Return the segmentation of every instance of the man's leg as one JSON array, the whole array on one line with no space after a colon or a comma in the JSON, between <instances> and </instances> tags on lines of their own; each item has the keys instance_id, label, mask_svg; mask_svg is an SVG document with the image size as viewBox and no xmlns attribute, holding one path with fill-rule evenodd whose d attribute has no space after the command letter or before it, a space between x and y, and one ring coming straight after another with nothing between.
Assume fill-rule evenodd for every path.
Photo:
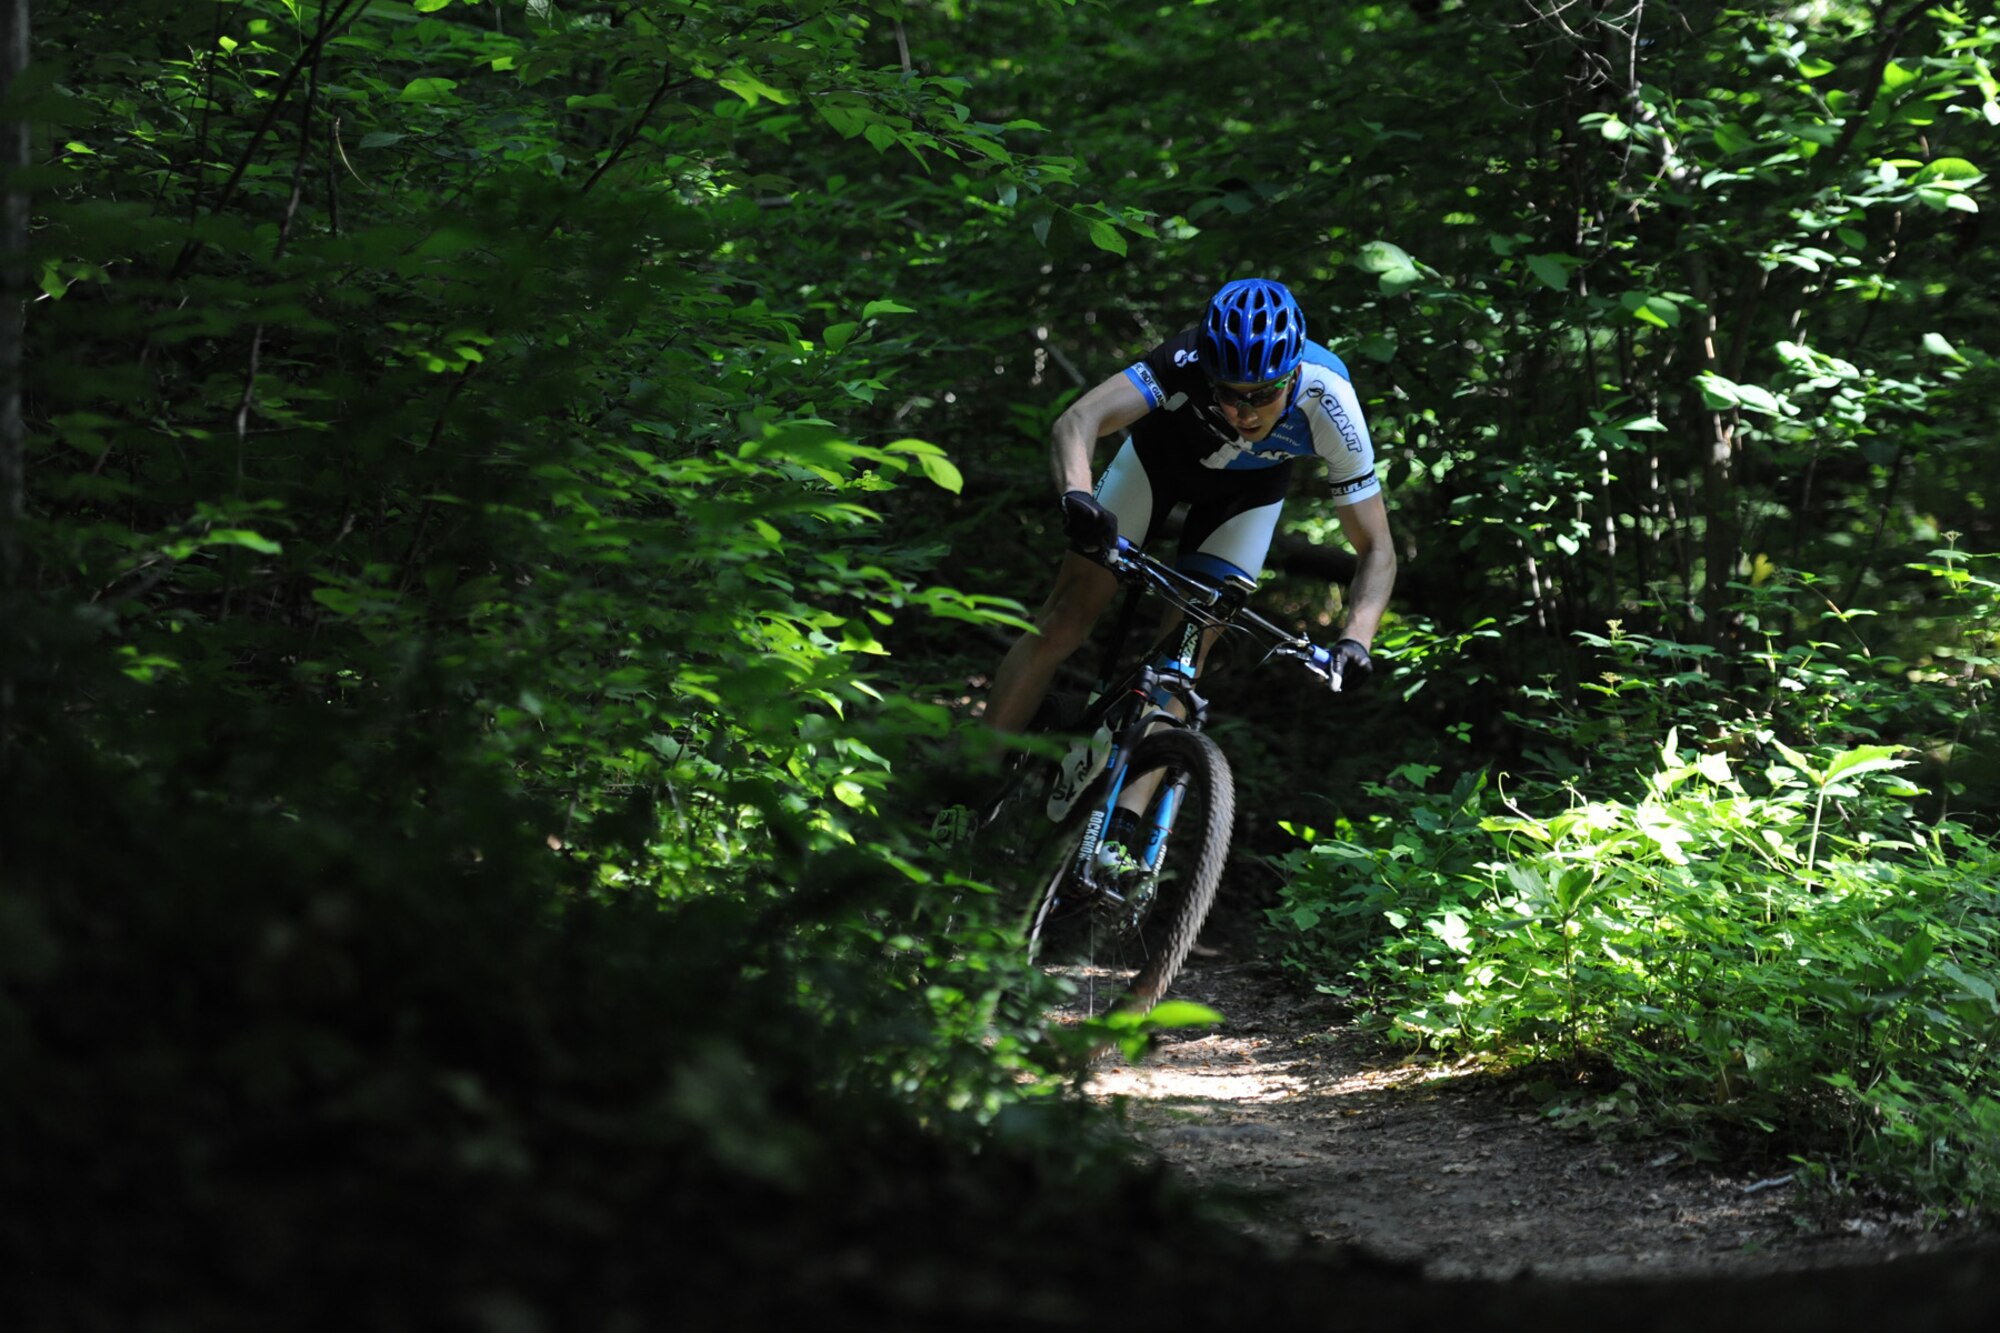
<instances>
[{"instance_id":1,"label":"man's leg","mask_svg":"<svg viewBox=\"0 0 2000 1333\"><path fill-rule=\"evenodd\" d=\"M1035 619L1039 633L1025 633L1013 644L1001 663L990 690L983 719L987 727L1000 732L1019 732L1032 720L1061 664L1087 641L1096 622L1117 591L1116 578L1102 566L1072 551L1065 555L1055 587Z\"/></svg>"}]
</instances>

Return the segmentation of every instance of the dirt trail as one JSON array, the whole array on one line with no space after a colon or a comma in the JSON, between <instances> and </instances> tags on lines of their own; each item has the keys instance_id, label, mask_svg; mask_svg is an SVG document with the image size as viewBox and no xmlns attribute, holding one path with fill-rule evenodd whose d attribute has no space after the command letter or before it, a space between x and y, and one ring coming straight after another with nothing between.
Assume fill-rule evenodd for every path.
<instances>
[{"instance_id":1,"label":"dirt trail","mask_svg":"<svg viewBox=\"0 0 2000 1333\"><path fill-rule=\"evenodd\" d=\"M1849 1201L1842 1208L1806 1196L1783 1161L1698 1162L1672 1141L1613 1142L1548 1122L1518 1087L1464 1064L1401 1060L1346 1024L1338 1005L1289 990L1268 964L1224 953L1195 958L1174 995L1213 1006L1229 1019L1220 1029L1165 1040L1137 1066L1115 1063L1092 1074L1092 1095L1122 1101L1138 1137L1172 1166L1206 1183L1257 1194L1245 1224L1279 1245L1358 1247L1437 1277L1649 1277L1743 1274L1872 1263L1938 1248L1946 1239L1920 1230L1916 1218Z\"/></svg>"}]
</instances>

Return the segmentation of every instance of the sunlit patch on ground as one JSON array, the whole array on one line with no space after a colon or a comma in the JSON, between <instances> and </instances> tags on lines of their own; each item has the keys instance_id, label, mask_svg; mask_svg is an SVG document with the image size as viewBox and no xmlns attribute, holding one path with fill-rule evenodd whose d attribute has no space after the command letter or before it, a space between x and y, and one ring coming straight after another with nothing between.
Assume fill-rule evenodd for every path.
<instances>
[{"instance_id":1,"label":"sunlit patch on ground","mask_svg":"<svg viewBox=\"0 0 2000 1333\"><path fill-rule=\"evenodd\" d=\"M1770 1271L1874 1261L1931 1244L1912 1224L1850 1201L1845 1216L1823 1216L1780 1161L1696 1161L1684 1144L1593 1135L1552 1121L1515 1084L1482 1075L1477 1060L1441 1061L1386 1051L1351 1026L1336 1005L1297 995L1255 963L1192 968L1174 992L1225 1014L1221 1028L1163 1033L1139 1062L1102 1056L1084 1085L1091 1096L1123 1104L1134 1132L1163 1160L1198 1180L1268 1198L1246 1227L1278 1245L1352 1245L1439 1277L1540 1275L1592 1278L1639 1274Z\"/></svg>"},{"instance_id":2,"label":"sunlit patch on ground","mask_svg":"<svg viewBox=\"0 0 2000 1333\"><path fill-rule=\"evenodd\" d=\"M1305 1058L1276 1056L1266 1038L1216 1034L1160 1045L1136 1065L1114 1059L1093 1073L1089 1086L1094 1095L1163 1102L1184 1101L1248 1103L1278 1102L1304 1097L1331 1097L1412 1087L1463 1076L1471 1065L1412 1062L1330 1072L1323 1063Z\"/></svg>"}]
</instances>

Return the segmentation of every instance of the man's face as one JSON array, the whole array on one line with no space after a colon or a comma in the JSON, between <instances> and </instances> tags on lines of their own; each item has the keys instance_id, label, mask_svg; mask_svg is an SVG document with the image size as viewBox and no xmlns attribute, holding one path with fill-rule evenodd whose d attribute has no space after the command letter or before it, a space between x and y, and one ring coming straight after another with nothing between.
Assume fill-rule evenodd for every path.
<instances>
[{"instance_id":1,"label":"man's face","mask_svg":"<svg viewBox=\"0 0 2000 1333\"><path fill-rule=\"evenodd\" d=\"M1288 407L1295 371L1278 380L1257 384L1244 384L1218 381L1213 383L1215 401L1226 422L1233 427L1245 442L1256 443L1266 438L1282 418Z\"/></svg>"}]
</instances>

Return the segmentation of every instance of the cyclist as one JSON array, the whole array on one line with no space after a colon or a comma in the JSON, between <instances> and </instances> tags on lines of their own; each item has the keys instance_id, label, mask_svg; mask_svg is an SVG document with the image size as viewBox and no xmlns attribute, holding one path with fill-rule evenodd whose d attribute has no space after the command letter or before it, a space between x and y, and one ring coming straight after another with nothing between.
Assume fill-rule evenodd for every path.
<instances>
[{"instance_id":1,"label":"cyclist","mask_svg":"<svg viewBox=\"0 0 2000 1333\"><path fill-rule=\"evenodd\" d=\"M1262 568L1296 460L1317 455L1325 464L1342 528L1359 561L1348 594L1348 617L1335 650L1339 688L1350 691L1365 685L1372 671L1370 648L1394 586L1396 559L1365 418L1343 362L1323 345L1309 340L1303 313L1291 292L1279 282L1255 278L1229 282L1210 299L1199 324L1163 342L1138 361L1085 393L1055 422L1050 465L1069 543L1053 590L1035 619L1039 633L1022 634L1003 659L990 690L983 721L998 731L1018 731L1033 717L1061 663L1085 642L1118 587L1109 571L1079 552L1105 550L1121 532L1143 546L1176 504L1188 504L1177 563L1187 572L1219 581L1233 574L1255 579ZM1092 491L1093 450L1100 438L1129 429L1130 434Z\"/></svg>"}]
</instances>

